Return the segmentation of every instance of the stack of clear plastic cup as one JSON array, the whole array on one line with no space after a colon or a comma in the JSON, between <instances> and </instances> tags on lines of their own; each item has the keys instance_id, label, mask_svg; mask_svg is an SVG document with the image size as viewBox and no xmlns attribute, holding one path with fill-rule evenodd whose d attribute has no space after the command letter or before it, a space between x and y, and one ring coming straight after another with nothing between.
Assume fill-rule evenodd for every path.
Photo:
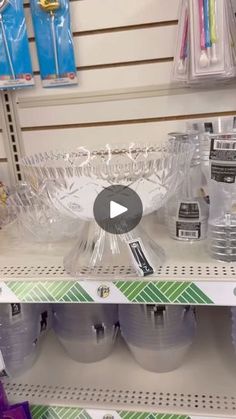
<instances>
[{"instance_id":1,"label":"stack of clear plastic cup","mask_svg":"<svg viewBox=\"0 0 236 419\"><path fill-rule=\"evenodd\" d=\"M20 304L0 304L0 350L5 366L3 369L8 376L12 377L19 376L32 366L36 358L38 350L38 342L40 334L39 319L39 312L38 305L32 304Z\"/></svg>"},{"instance_id":2,"label":"stack of clear plastic cup","mask_svg":"<svg viewBox=\"0 0 236 419\"><path fill-rule=\"evenodd\" d=\"M187 128L190 132L193 130L198 131L200 136L200 152L201 166L207 182L208 183L210 179L210 162L209 164L210 148L211 144L210 143L208 134L219 134L225 132L231 132L235 131L236 127L236 116L231 116L229 117L224 117L214 118L210 120L197 120L191 121L187 124Z\"/></svg>"},{"instance_id":3,"label":"stack of clear plastic cup","mask_svg":"<svg viewBox=\"0 0 236 419\"><path fill-rule=\"evenodd\" d=\"M204 239L206 238L207 230L207 224L209 212L208 205L202 195L204 179L202 175L200 155L200 138L198 132L193 131L190 133L170 133L169 136L179 142L191 141L195 147L191 162L189 162L189 167L186 173L185 179L176 192L167 203L165 207L165 217L166 223L170 237L177 240L193 242Z\"/></svg>"},{"instance_id":4,"label":"stack of clear plastic cup","mask_svg":"<svg viewBox=\"0 0 236 419\"><path fill-rule=\"evenodd\" d=\"M232 324L232 329L231 333L233 346L234 346L236 352L236 307L231 307Z\"/></svg>"},{"instance_id":5,"label":"stack of clear plastic cup","mask_svg":"<svg viewBox=\"0 0 236 419\"><path fill-rule=\"evenodd\" d=\"M195 334L196 324L195 313L191 307L177 306L139 305L119 305L119 317L121 332L123 337L137 362L145 369L155 372L165 372L173 370L180 366L192 343Z\"/></svg>"},{"instance_id":6,"label":"stack of clear plastic cup","mask_svg":"<svg viewBox=\"0 0 236 419\"><path fill-rule=\"evenodd\" d=\"M59 340L71 358L79 362L87 363L100 361L110 355L112 351L118 330L118 305L97 304L93 305L89 304L57 304L53 306L53 328Z\"/></svg>"},{"instance_id":7,"label":"stack of clear plastic cup","mask_svg":"<svg viewBox=\"0 0 236 419\"><path fill-rule=\"evenodd\" d=\"M209 186L210 194L210 215L208 223L208 246L210 255L215 259L226 262L236 262L236 133L225 133L216 135L209 135L209 141L211 144L211 178Z\"/></svg>"},{"instance_id":8,"label":"stack of clear plastic cup","mask_svg":"<svg viewBox=\"0 0 236 419\"><path fill-rule=\"evenodd\" d=\"M210 255L215 259L220 261L227 262L236 262L236 216L229 213L227 213L221 218L214 220L214 224L209 224L208 229L208 246Z\"/></svg>"}]
</instances>

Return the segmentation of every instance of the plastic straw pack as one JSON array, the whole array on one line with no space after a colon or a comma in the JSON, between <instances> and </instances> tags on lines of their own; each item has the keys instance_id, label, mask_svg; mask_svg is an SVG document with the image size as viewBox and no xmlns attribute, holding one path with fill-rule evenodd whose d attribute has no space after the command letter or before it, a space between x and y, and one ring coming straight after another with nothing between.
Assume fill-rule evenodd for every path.
<instances>
[{"instance_id":1,"label":"plastic straw pack","mask_svg":"<svg viewBox=\"0 0 236 419\"><path fill-rule=\"evenodd\" d=\"M203 84L223 80L227 80L235 77L235 73L236 54L235 50L236 42L236 32L235 17L230 0L183 0L180 8L176 54L174 62L173 80L185 82L191 85L198 84Z\"/></svg>"}]
</instances>

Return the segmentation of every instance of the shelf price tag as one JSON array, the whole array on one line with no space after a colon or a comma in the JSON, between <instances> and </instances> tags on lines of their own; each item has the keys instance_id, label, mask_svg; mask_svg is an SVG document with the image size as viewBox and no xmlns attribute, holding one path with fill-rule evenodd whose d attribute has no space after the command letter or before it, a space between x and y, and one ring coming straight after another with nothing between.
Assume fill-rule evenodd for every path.
<instances>
[{"instance_id":1,"label":"shelf price tag","mask_svg":"<svg viewBox=\"0 0 236 419\"><path fill-rule=\"evenodd\" d=\"M124 302L124 303L128 302L128 300L125 296L116 286L113 282L103 281L105 282L95 281L82 281L84 282L80 282L81 287L83 287L83 289L88 295L92 300L93 302L106 303L113 303L115 304Z\"/></svg>"}]
</instances>

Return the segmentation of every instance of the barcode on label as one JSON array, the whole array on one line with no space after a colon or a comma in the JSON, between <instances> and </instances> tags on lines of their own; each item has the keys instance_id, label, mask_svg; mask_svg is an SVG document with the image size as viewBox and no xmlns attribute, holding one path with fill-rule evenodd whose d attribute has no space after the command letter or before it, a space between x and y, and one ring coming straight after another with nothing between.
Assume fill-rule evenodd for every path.
<instances>
[{"instance_id":1,"label":"barcode on label","mask_svg":"<svg viewBox=\"0 0 236 419\"><path fill-rule=\"evenodd\" d=\"M184 230L179 230L179 237L192 238L198 238L198 231Z\"/></svg>"},{"instance_id":2,"label":"barcode on label","mask_svg":"<svg viewBox=\"0 0 236 419\"><path fill-rule=\"evenodd\" d=\"M214 149L217 150L236 150L236 141L229 141L225 140L219 141L220 140L215 140L214 143Z\"/></svg>"}]
</instances>

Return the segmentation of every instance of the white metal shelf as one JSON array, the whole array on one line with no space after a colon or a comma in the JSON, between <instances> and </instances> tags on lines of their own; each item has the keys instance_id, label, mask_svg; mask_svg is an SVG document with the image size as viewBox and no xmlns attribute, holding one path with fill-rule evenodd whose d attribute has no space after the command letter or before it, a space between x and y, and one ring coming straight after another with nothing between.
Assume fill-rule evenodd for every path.
<instances>
[{"instance_id":1,"label":"white metal shelf","mask_svg":"<svg viewBox=\"0 0 236 419\"><path fill-rule=\"evenodd\" d=\"M18 237L16 231L12 228L6 229L0 232L0 302L20 301L25 302L51 302L55 301L125 303L130 302L170 303L181 304L189 303L196 304L236 305L236 264L219 263L208 256L205 241L192 244L178 242L169 238L164 228L156 224L154 215L152 216L148 225L153 237L162 245L166 252L166 264L161 267L155 275L145 278L133 277L125 279L117 272L116 276L111 277L109 273L105 272L98 276L96 282L86 275L86 280L76 279L66 274L63 268L63 257L73 244L72 242L66 242L55 244L43 244L27 242Z\"/></svg>"},{"instance_id":2,"label":"white metal shelf","mask_svg":"<svg viewBox=\"0 0 236 419\"><path fill-rule=\"evenodd\" d=\"M123 342L117 344L113 354L105 360L94 364L82 364L71 360L65 353L53 334L49 335L43 344L41 353L34 367L19 379L6 380L6 390L11 400L16 402L27 398L32 405L61 406L108 411L128 411L166 413L180 415L187 415L193 418L213 417L220 418L236 417L236 358L231 341L230 332L230 313L228 308L217 308L199 308L198 323L198 332L194 343L183 365L173 372L158 374L145 371L136 363Z\"/></svg>"}]
</instances>

